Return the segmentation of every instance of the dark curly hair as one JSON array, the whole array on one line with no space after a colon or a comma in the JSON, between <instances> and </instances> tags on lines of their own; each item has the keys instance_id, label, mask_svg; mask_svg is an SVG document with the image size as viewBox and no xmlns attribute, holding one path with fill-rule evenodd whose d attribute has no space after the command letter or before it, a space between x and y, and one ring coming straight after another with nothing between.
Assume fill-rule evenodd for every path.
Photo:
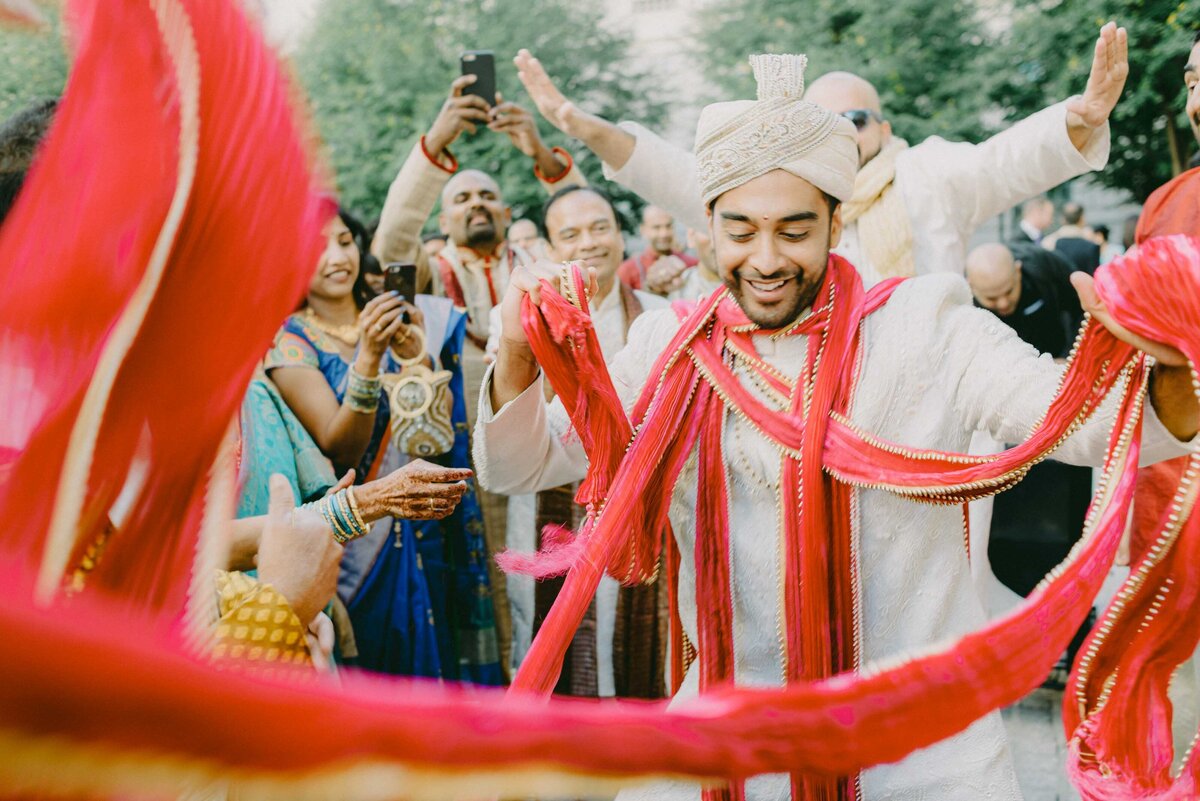
<instances>
[{"instance_id":1,"label":"dark curly hair","mask_svg":"<svg viewBox=\"0 0 1200 801\"><path fill-rule=\"evenodd\" d=\"M365 225L346 209L339 205L338 216L350 232L359 252L359 270L352 289L353 296L357 307L361 310L369 300L375 297L375 293L367 283L365 277L368 273L373 274L379 274L383 272L378 260L370 251L370 239Z\"/></svg>"}]
</instances>

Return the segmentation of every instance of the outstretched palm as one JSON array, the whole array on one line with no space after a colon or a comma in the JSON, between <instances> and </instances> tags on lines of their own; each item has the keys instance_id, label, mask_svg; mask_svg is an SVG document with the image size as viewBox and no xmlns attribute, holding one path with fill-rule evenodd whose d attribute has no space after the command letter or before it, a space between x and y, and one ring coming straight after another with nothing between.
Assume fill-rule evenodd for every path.
<instances>
[{"instance_id":1,"label":"outstretched palm","mask_svg":"<svg viewBox=\"0 0 1200 801\"><path fill-rule=\"evenodd\" d=\"M575 105L565 97L551 79L538 59L523 48L513 60L518 69L518 76L532 100L543 117L562 132L573 137L577 136L574 128L579 112Z\"/></svg>"},{"instance_id":2,"label":"outstretched palm","mask_svg":"<svg viewBox=\"0 0 1200 801\"><path fill-rule=\"evenodd\" d=\"M1119 28L1111 21L1102 28L1094 50L1093 62L1084 94L1068 101L1067 110L1076 115L1083 124L1092 128L1102 125L1108 118L1120 97L1129 73L1128 54L1128 37L1124 28Z\"/></svg>"}]
</instances>

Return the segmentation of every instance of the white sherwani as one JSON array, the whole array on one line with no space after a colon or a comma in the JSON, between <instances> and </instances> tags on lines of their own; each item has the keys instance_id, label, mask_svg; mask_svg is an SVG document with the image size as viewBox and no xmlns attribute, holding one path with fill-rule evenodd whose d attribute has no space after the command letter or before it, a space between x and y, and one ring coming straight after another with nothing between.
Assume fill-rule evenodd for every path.
<instances>
[{"instance_id":1,"label":"white sherwani","mask_svg":"<svg viewBox=\"0 0 1200 801\"><path fill-rule=\"evenodd\" d=\"M1057 104L1033 115L978 145L949 142L934 136L897 154L894 187L902 196L913 234L914 260L919 274L948 272L962 275L969 239L981 223L1019 203L1085 172L1102 169L1108 161L1110 138L1108 124L1097 129L1081 154L1067 136L1065 104ZM635 151L619 171L605 164L605 176L624 185L648 201L663 208L689 227L706 231L707 225L693 154L666 141L637 123L623 122L621 127L636 137ZM868 289L881 279L861 247L857 221L846 224L837 252L857 267Z\"/></svg>"},{"instance_id":2,"label":"white sherwani","mask_svg":"<svg viewBox=\"0 0 1200 801\"><path fill-rule=\"evenodd\" d=\"M986 429L1002 441L1022 441L1047 407L1062 371L1049 357L1042 358L990 313L974 308L965 281L953 276L927 276L902 284L888 305L867 319L860 378L850 414L855 423L887 440L916 447L963 451L975 429ZM916 653L982 626L986 619L973 588L965 549L961 509L919 504L879 490L856 490L855 544L861 569L863 663ZM782 684L779 638L781 574L777 519L778 451L735 415L729 415L723 438L730 484L731 563L736 679L739 684L774 686ZM475 462L481 483L497 492L529 492L584 476L587 462L560 403L545 404L541 379L496 414L482 401L475 436ZM863 774L864 797L873 801L1006 801L1020 797L1000 716L994 712L954 737L913 754L899 763L872 768ZM630 330L628 345L610 364L614 385L630 410L658 356L678 329L674 313L669 310L644 314ZM694 524L697 479L694 453L674 489L670 515L682 557L679 605L686 633L696 643ZM1056 457L1073 463L1099 464L1103 456L1113 404L1061 447ZM797 375L805 360L805 337L754 338L760 357L788 375ZM1144 429L1147 461L1187 452L1150 413ZM698 787L676 781L623 795L630 799L698 799ZM788 798L787 778L767 775L749 782L748 798L758 801ZM695 694L699 676L693 667L679 696ZM489 398L490 373L480 397Z\"/></svg>"}]
</instances>

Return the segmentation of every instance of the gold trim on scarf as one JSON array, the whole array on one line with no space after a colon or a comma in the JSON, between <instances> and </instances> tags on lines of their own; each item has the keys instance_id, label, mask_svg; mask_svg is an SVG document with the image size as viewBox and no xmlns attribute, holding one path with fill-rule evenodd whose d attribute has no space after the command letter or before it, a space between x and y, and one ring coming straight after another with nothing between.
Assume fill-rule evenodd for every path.
<instances>
[{"instance_id":1,"label":"gold trim on scarf","mask_svg":"<svg viewBox=\"0 0 1200 801\"><path fill-rule=\"evenodd\" d=\"M179 102L179 148L175 192L145 271L102 351L71 433L56 492L50 524L36 585L36 597L42 602L49 602L58 592L75 545L100 428L121 367L135 341L160 285L193 188L199 153L200 64L194 36L186 10L175 0L150 0L168 58L172 65Z\"/></svg>"}]
</instances>

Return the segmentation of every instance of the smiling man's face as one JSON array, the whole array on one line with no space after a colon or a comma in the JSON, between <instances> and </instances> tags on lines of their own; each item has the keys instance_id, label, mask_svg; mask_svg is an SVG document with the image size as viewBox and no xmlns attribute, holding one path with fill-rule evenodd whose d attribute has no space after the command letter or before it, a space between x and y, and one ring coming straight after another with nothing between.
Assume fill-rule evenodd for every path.
<instances>
[{"instance_id":1,"label":"smiling man's face","mask_svg":"<svg viewBox=\"0 0 1200 801\"><path fill-rule=\"evenodd\" d=\"M554 258L561 261L579 260L596 270L597 280L605 292L611 287L624 256L624 241L613 209L609 202L594 192L582 189L558 198L546 213L545 226Z\"/></svg>"},{"instance_id":2,"label":"smiling man's face","mask_svg":"<svg viewBox=\"0 0 1200 801\"><path fill-rule=\"evenodd\" d=\"M842 227L840 208L832 211L826 195L811 183L783 170L774 170L719 196L709 211L714 252L720 277L751 321L766 329L781 328L796 320L814 301L825 274L830 250L840 239Z\"/></svg>"}]
</instances>

